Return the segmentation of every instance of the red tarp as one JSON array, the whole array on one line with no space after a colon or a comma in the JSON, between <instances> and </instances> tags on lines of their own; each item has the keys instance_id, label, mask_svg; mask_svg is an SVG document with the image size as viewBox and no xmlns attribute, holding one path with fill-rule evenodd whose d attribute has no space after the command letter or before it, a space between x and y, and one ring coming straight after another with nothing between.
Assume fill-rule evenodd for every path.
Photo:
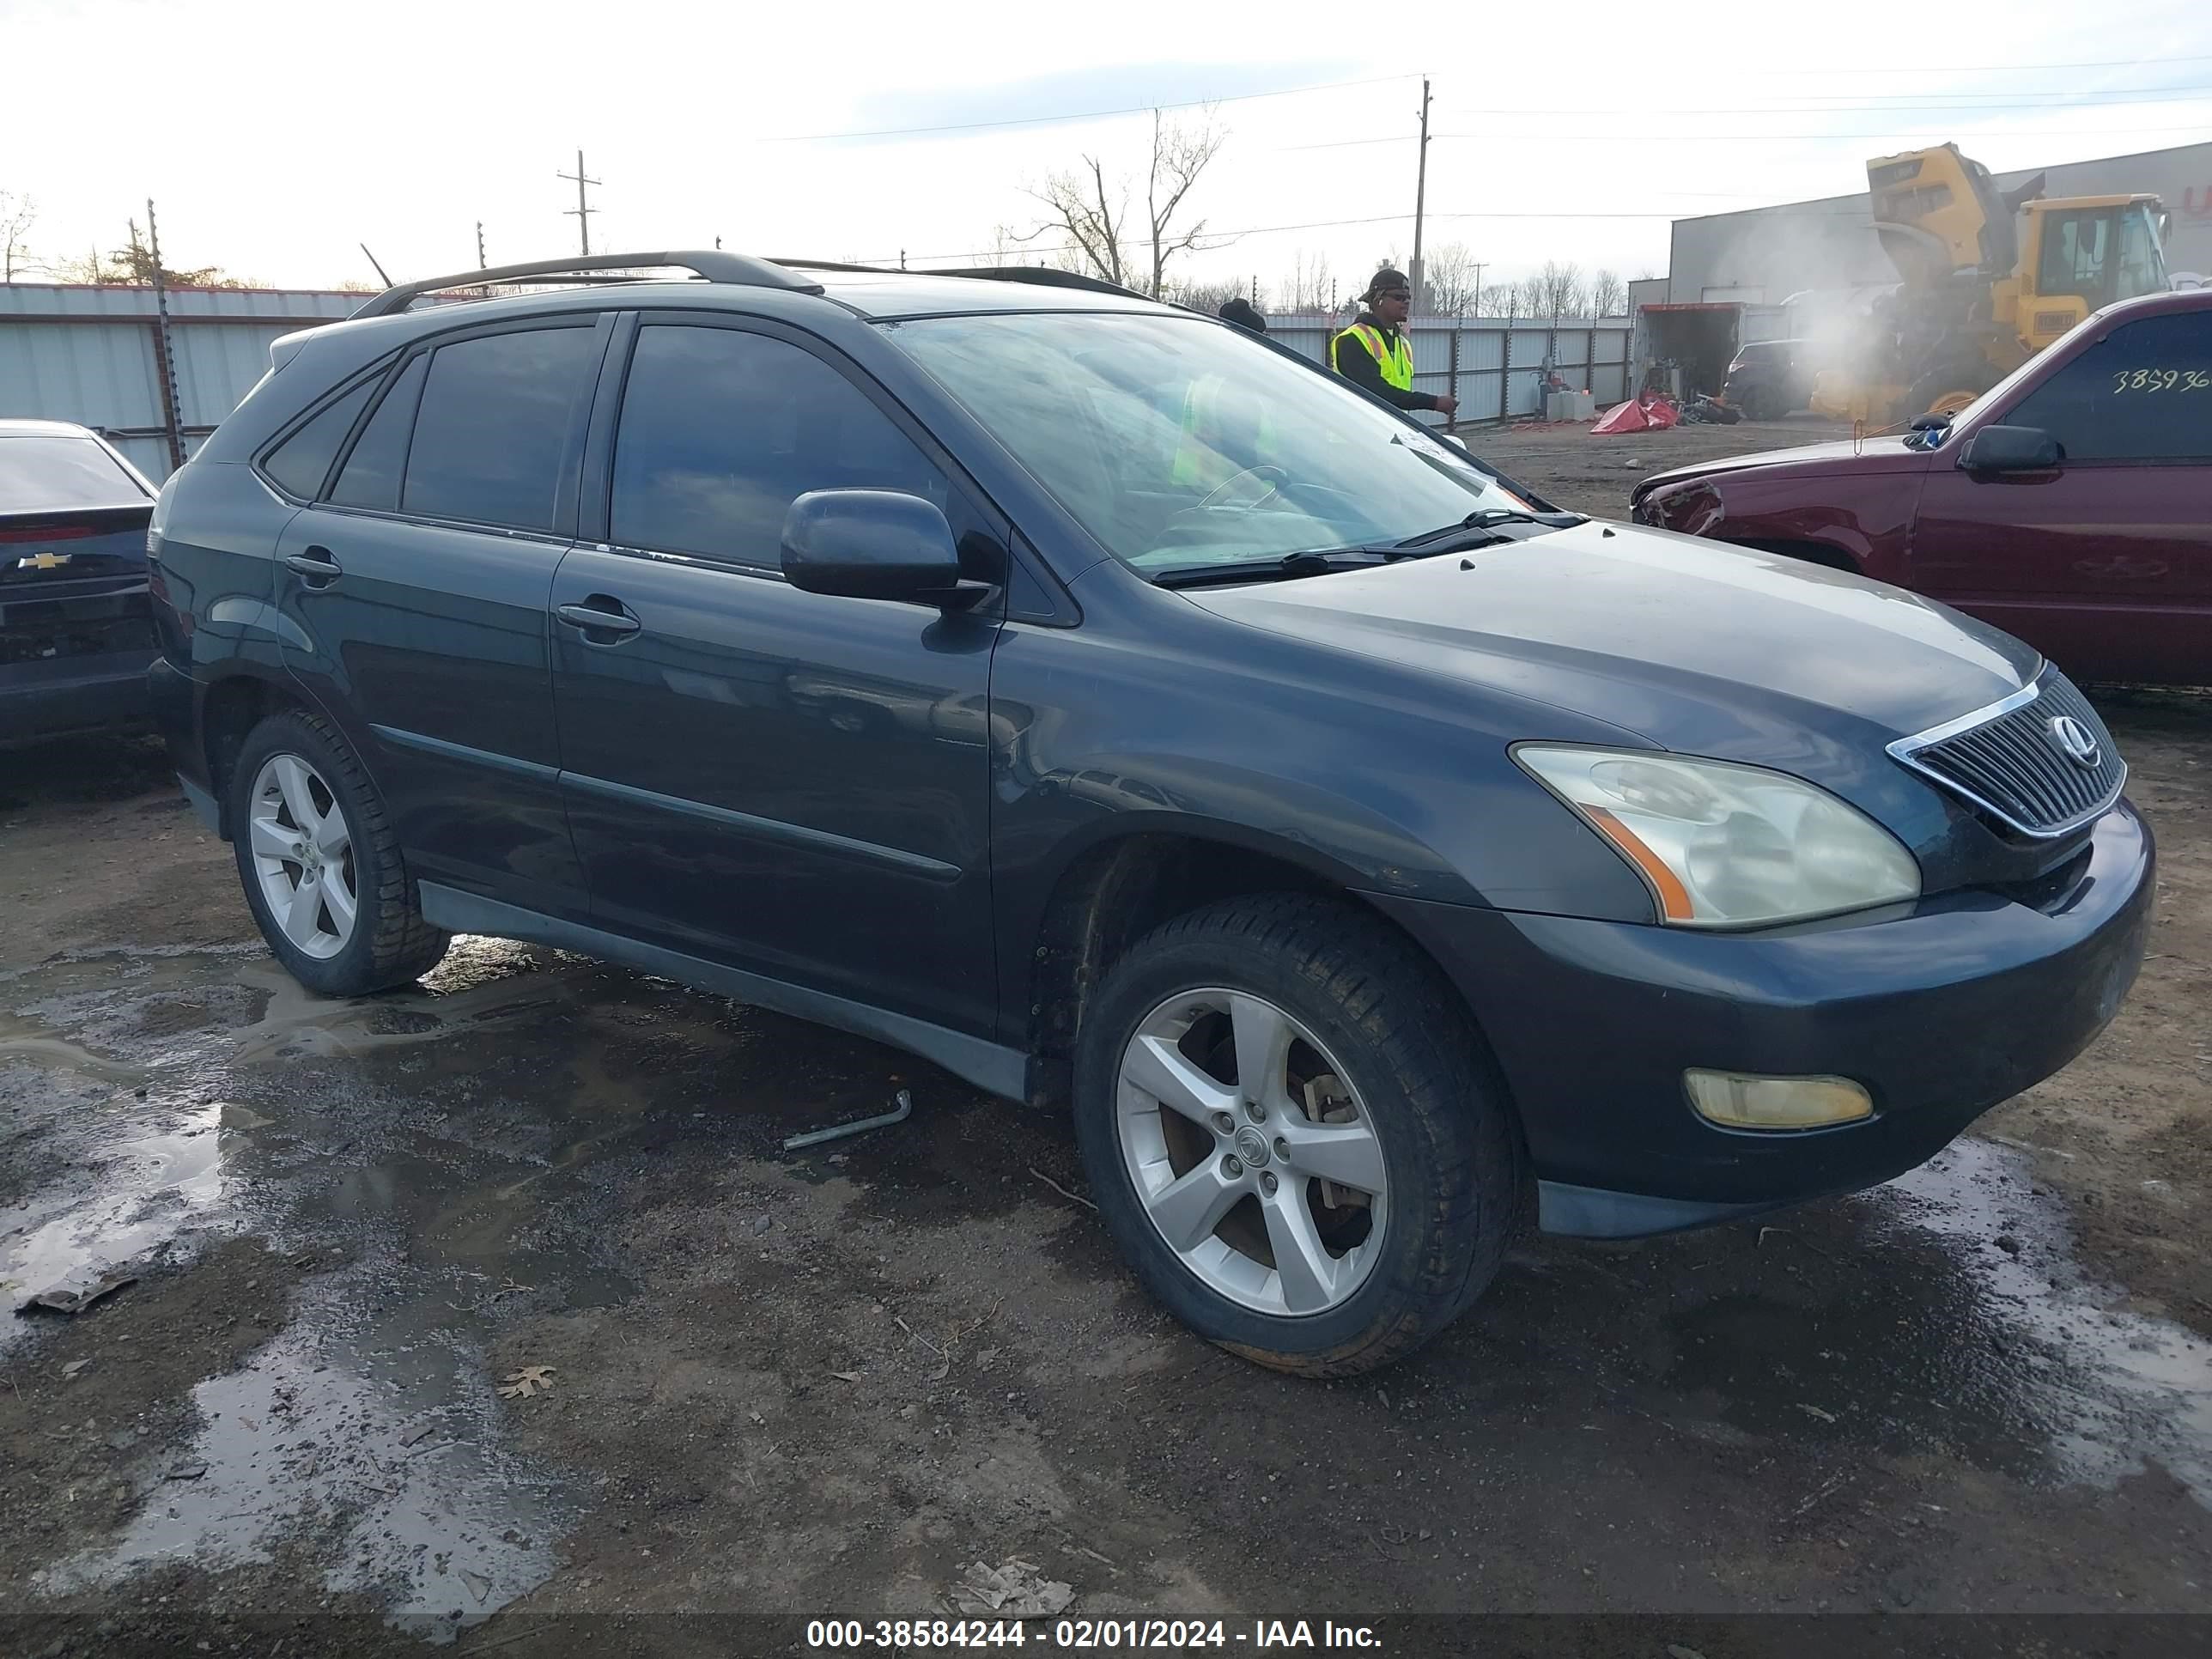
<instances>
[{"instance_id":1,"label":"red tarp","mask_svg":"<svg viewBox=\"0 0 2212 1659\"><path fill-rule=\"evenodd\" d=\"M1607 411L1590 428L1593 434L1609 435L1673 427L1680 423L1680 410L1669 398L1654 393L1644 399L1625 402Z\"/></svg>"}]
</instances>

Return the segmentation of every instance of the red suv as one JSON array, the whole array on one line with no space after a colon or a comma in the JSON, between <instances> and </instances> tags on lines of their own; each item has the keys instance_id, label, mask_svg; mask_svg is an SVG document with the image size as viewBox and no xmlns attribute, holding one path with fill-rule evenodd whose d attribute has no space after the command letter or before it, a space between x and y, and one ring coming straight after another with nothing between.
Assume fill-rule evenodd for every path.
<instances>
[{"instance_id":1,"label":"red suv","mask_svg":"<svg viewBox=\"0 0 2212 1659\"><path fill-rule=\"evenodd\" d=\"M2212 682L2212 290L2146 295L2100 311L1954 416L1922 416L1907 434L1819 445L1678 468L1643 481L1632 495L1635 521L1771 551L1864 574L1945 601L2021 637L2076 677L2191 684Z\"/></svg>"}]
</instances>

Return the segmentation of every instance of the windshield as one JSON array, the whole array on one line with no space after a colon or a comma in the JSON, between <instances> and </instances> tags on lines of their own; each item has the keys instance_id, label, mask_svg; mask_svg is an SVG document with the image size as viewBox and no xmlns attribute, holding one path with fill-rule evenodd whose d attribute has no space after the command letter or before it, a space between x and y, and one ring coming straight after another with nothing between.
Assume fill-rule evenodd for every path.
<instances>
[{"instance_id":1,"label":"windshield","mask_svg":"<svg viewBox=\"0 0 2212 1659\"><path fill-rule=\"evenodd\" d=\"M2148 204L2138 204L2123 210L2116 298L2122 300L2167 290L2169 283L2157 228Z\"/></svg>"},{"instance_id":2,"label":"windshield","mask_svg":"<svg viewBox=\"0 0 2212 1659\"><path fill-rule=\"evenodd\" d=\"M1530 506L1471 465L1464 453L1399 420L1351 389L1231 330L1200 319L1148 314L1036 314L949 316L890 325L890 336L1015 455L1086 531L1115 556L1145 572L1248 562L1305 551L1397 542L1489 510L1528 512Z\"/></svg>"},{"instance_id":3,"label":"windshield","mask_svg":"<svg viewBox=\"0 0 2212 1659\"><path fill-rule=\"evenodd\" d=\"M143 504L146 494L97 441L87 437L43 434L0 435L0 512Z\"/></svg>"}]
</instances>

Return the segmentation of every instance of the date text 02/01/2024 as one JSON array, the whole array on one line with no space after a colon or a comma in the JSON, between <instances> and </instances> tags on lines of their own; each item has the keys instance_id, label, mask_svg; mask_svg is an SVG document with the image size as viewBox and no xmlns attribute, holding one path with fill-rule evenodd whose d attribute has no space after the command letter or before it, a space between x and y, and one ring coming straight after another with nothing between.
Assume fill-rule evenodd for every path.
<instances>
[{"instance_id":1,"label":"date text 02/01/2024","mask_svg":"<svg viewBox=\"0 0 2212 1659\"><path fill-rule=\"evenodd\" d=\"M1231 1630L1224 1620L1139 1619L1061 1619L1033 1632L1019 1620L812 1620L806 1628L806 1644L811 1649L893 1650L1024 1647L1030 1644L1077 1652L1224 1648L1233 1644L1257 1649L1311 1648L1376 1650L1382 1644L1372 1627L1304 1620L1255 1620L1248 1630Z\"/></svg>"}]
</instances>

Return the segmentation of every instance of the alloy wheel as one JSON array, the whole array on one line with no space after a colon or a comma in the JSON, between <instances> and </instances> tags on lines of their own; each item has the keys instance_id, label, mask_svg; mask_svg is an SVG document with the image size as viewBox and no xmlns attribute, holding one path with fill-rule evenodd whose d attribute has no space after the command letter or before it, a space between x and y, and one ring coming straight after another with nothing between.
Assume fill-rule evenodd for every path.
<instances>
[{"instance_id":1,"label":"alloy wheel","mask_svg":"<svg viewBox=\"0 0 2212 1659\"><path fill-rule=\"evenodd\" d=\"M1164 1242L1209 1289L1245 1307L1276 1316L1310 1316L1340 1306L1365 1282L1379 1259L1389 1218L1389 1182L1381 1139L1355 1085L1311 1031L1282 1007L1249 993L1216 988L1182 992L1157 1006L1139 1024L1123 1052L1117 1089L1116 1127L1125 1166L1144 1211Z\"/></svg>"},{"instance_id":2,"label":"alloy wheel","mask_svg":"<svg viewBox=\"0 0 2212 1659\"><path fill-rule=\"evenodd\" d=\"M249 807L248 843L268 912L289 941L307 956L325 960L337 955L351 939L358 920L358 885L352 832L334 792L310 763L296 755L281 752L268 758L257 775Z\"/></svg>"}]
</instances>

